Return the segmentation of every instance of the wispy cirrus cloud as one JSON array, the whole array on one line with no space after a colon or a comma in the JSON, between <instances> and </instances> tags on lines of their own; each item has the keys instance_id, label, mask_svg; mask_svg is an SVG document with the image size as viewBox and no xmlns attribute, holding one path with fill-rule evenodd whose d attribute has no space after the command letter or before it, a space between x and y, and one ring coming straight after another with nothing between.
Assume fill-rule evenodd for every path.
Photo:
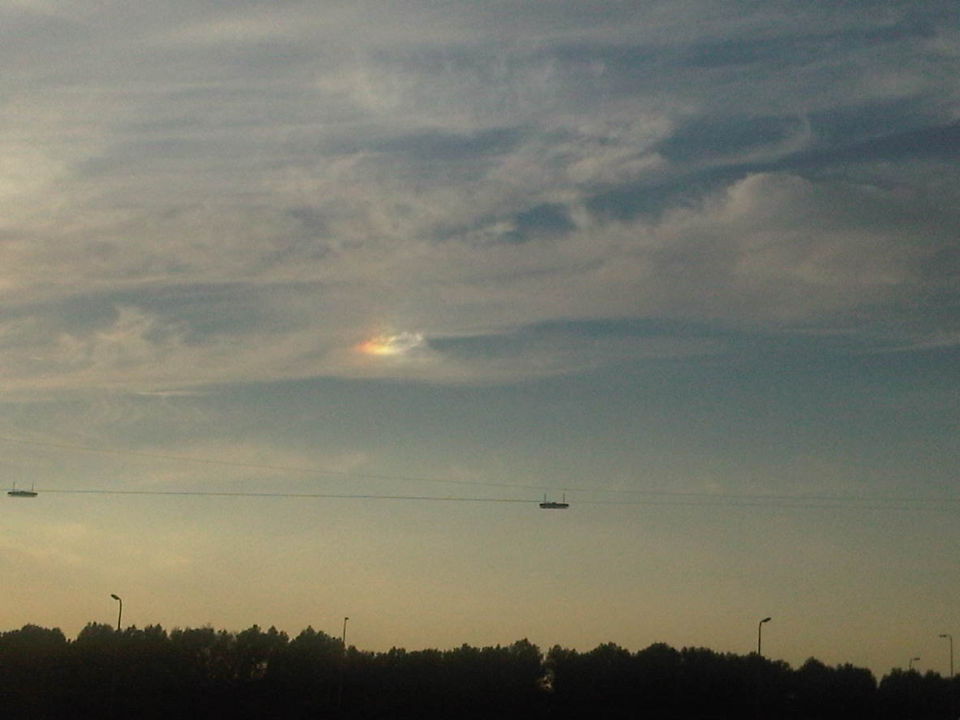
<instances>
[{"instance_id":1,"label":"wispy cirrus cloud","mask_svg":"<svg viewBox=\"0 0 960 720\"><path fill-rule=\"evenodd\" d=\"M546 322L634 318L773 329L816 328L921 344L956 331L956 154L958 35L945 22L950 4L892 5L849 4L825 14L772 3L760 8L689 2L634 7L561 2L529 8L453 3L378 7L385 21L367 23L363 5L181 3L160 9L22 3L5 9L2 129L7 143L0 178L0 295L6 378L22 390L107 385L146 390L286 377L391 375L468 383L569 371L595 363L650 356L650 343L606 345L574 333L553 344L530 330ZM359 363L356 349L377 327L416 328L430 363ZM520 338L504 356L467 356L443 338ZM689 339L658 343L654 354L689 352Z\"/></svg>"}]
</instances>

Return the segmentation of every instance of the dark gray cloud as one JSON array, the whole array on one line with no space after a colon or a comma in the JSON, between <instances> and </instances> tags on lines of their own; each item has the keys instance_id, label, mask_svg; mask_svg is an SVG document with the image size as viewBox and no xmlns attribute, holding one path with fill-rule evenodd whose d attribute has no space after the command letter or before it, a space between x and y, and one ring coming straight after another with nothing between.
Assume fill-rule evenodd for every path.
<instances>
[{"instance_id":1,"label":"dark gray cloud","mask_svg":"<svg viewBox=\"0 0 960 720\"><path fill-rule=\"evenodd\" d=\"M518 213L513 219L513 229L501 235L502 242L521 243L540 238L549 238L567 234L575 230L576 226L565 207L555 203L545 203Z\"/></svg>"},{"instance_id":2,"label":"dark gray cloud","mask_svg":"<svg viewBox=\"0 0 960 720\"><path fill-rule=\"evenodd\" d=\"M896 339L879 327L874 327L874 334L841 327L825 334L820 327L806 328L799 326L773 331L750 329L721 324L658 318L611 318L573 321L551 321L518 328L505 333L435 338L429 340L430 349L448 359L470 364L512 363L518 367L532 358L549 368L550 359L564 353L567 362L580 371L609 365L654 367L662 363L707 361L733 367L746 363L788 371L819 367L829 372L871 363L869 359L912 349L912 345ZM933 347L927 361L946 368L954 351L949 348Z\"/></svg>"},{"instance_id":3,"label":"dark gray cloud","mask_svg":"<svg viewBox=\"0 0 960 720\"><path fill-rule=\"evenodd\" d=\"M680 127L657 147L669 160L681 163L708 161L717 157L742 155L786 140L804 130L803 118L795 117L734 116L717 118L700 117Z\"/></svg>"},{"instance_id":4,"label":"dark gray cloud","mask_svg":"<svg viewBox=\"0 0 960 720\"><path fill-rule=\"evenodd\" d=\"M808 151L783 159L782 164L788 167L806 166L811 167L824 166L828 167L840 164L922 160L949 162L960 156L960 122L944 125L937 125L866 137L850 143Z\"/></svg>"}]
</instances>

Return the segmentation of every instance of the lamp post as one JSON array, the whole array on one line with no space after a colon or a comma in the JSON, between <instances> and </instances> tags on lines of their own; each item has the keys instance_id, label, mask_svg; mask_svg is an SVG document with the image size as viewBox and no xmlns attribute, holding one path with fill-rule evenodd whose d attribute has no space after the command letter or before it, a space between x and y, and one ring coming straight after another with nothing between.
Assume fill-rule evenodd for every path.
<instances>
[{"instance_id":1,"label":"lamp post","mask_svg":"<svg viewBox=\"0 0 960 720\"><path fill-rule=\"evenodd\" d=\"M119 596L115 594L111 594L110 597L119 602L117 625L117 632L120 632L121 628L122 611L123 607L123 601Z\"/></svg>"},{"instance_id":2,"label":"lamp post","mask_svg":"<svg viewBox=\"0 0 960 720\"><path fill-rule=\"evenodd\" d=\"M767 617L759 621L758 626L757 654L762 657L762 628L763 624L768 622L773 618Z\"/></svg>"},{"instance_id":3,"label":"lamp post","mask_svg":"<svg viewBox=\"0 0 960 720\"><path fill-rule=\"evenodd\" d=\"M918 661L922 658L918 657L914 657L909 659L908 666L908 670L912 671L913 669L913 662Z\"/></svg>"},{"instance_id":4,"label":"lamp post","mask_svg":"<svg viewBox=\"0 0 960 720\"><path fill-rule=\"evenodd\" d=\"M347 648L345 641L346 635L346 628L349 617L344 617L343 622L343 626L341 639L342 645L342 653L340 667L340 675L338 687L337 708L342 706L343 689Z\"/></svg>"},{"instance_id":5,"label":"lamp post","mask_svg":"<svg viewBox=\"0 0 960 720\"><path fill-rule=\"evenodd\" d=\"M950 659L949 663L950 679L953 682L954 674L954 659L953 638L951 633L943 633L938 636L949 640L949 647ZM951 717L956 716L956 694L955 683L951 683L951 692L950 696L951 704Z\"/></svg>"},{"instance_id":6,"label":"lamp post","mask_svg":"<svg viewBox=\"0 0 960 720\"><path fill-rule=\"evenodd\" d=\"M954 660L953 639L952 634L948 633L942 633L938 637L948 639L949 643L949 647L950 659L949 663L950 675L951 679L954 675Z\"/></svg>"}]
</instances>

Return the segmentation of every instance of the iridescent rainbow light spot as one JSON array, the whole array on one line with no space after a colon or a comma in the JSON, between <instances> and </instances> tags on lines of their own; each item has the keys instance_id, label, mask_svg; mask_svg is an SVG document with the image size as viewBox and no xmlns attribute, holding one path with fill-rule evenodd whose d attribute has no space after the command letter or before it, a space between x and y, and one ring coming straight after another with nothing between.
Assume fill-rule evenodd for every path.
<instances>
[{"instance_id":1,"label":"iridescent rainbow light spot","mask_svg":"<svg viewBox=\"0 0 960 720\"><path fill-rule=\"evenodd\" d=\"M405 332L389 336L380 336L364 341L357 346L357 350L364 354L378 356L396 356L405 354L423 343L423 336L419 333L409 333Z\"/></svg>"}]
</instances>

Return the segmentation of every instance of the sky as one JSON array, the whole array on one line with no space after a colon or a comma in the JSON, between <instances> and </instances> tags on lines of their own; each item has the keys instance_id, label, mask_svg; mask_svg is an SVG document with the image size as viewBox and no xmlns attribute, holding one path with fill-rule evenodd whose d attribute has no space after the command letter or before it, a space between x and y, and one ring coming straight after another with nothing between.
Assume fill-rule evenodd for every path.
<instances>
[{"instance_id":1,"label":"sky","mask_svg":"<svg viewBox=\"0 0 960 720\"><path fill-rule=\"evenodd\" d=\"M0 459L4 484L40 493L0 503L0 629L34 623L76 634L87 622L116 622L115 593L124 599L124 624L243 629L255 623L297 633L308 625L337 636L349 615L348 642L366 650L505 644L520 639L587 650L609 641L637 651L656 641L744 654L756 649L757 622L765 616L763 654L797 665L809 657L870 667L879 675L908 664L946 674L950 657L941 633L960 633L960 491L960 11L953 0L816 3L738 0L517 0L71 2L0 0ZM570 502L567 511L538 509L543 496Z\"/></svg>"}]
</instances>

